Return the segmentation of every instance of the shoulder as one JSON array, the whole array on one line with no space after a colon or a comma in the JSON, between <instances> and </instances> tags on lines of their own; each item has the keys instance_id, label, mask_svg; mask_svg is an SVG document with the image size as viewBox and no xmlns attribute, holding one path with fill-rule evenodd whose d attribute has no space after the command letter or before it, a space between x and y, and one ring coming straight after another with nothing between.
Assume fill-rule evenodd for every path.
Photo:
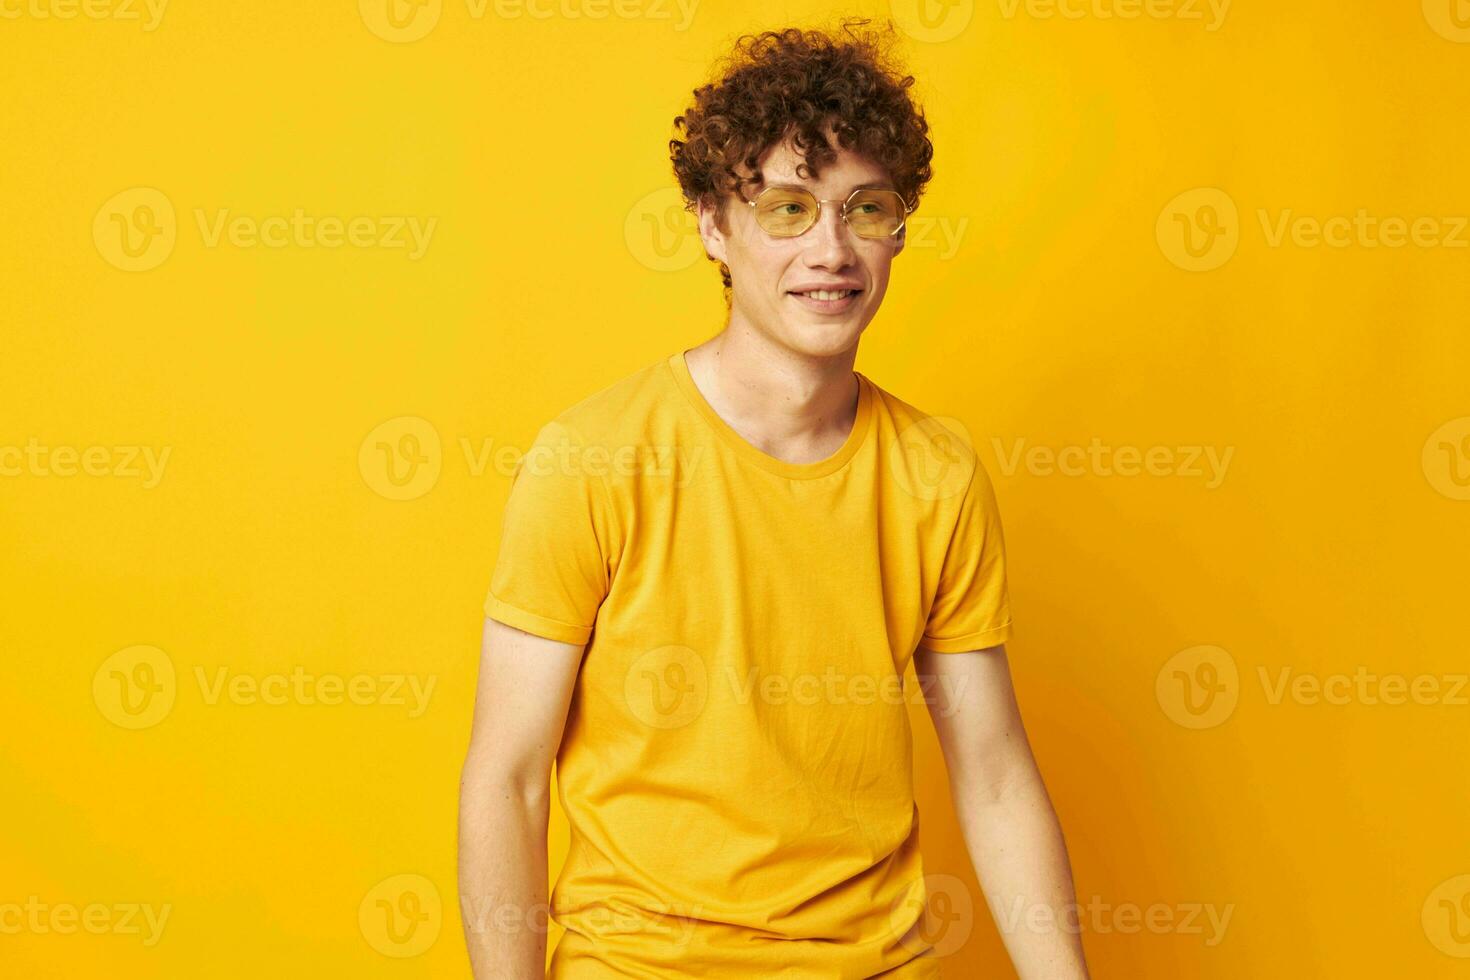
<instances>
[{"instance_id":1,"label":"shoulder","mask_svg":"<svg viewBox=\"0 0 1470 980\"><path fill-rule=\"evenodd\" d=\"M921 498L936 502L964 496L973 481L989 487L989 476L978 454L979 441L982 437L973 420L930 411L882 387L868 377L873 394L873 423L877 431L880 451L888 463L887 469L903 487Z\"/></svg>"},{"instance_id":2,"label":"shoulder","mask_svg":"<svg viewBox=\"0 0 1470 980\"><path fill-rule=\"evenodd\" d=\"M628 485L637 485L646 473L665 478L678 455L668 449L680 446L684 438L683 417L676 407L681 396L667 357L661 357L595 390L555 414L537 432L531 447L523 456L534 458L579 484L600 483L618 505L626 504Z\"/></svg>"},{"instance_id":3,"label":"shoulder","mask_svg":"<svg viewBox=\"0 0 1470 980\"><path fill-rule=\"evenodd\" d=\"M669 398L667 368L664 359L660 358L591 393L554 415L542 430L543 436L548 433L588 446L639 445L647 425L647 421Z\"/></svg>"},{"instance_id":4,"label":"shoulder","mask_svg":"<svg viewBox=\"0 0 1470 980\"><path fill-rule=\"evenodd\" d=\"M864 375L874 395L874 408L876 416L894 422L901 430L931 415L909 401L881 386L869 376Z\"/></svg>"}]
</instances>

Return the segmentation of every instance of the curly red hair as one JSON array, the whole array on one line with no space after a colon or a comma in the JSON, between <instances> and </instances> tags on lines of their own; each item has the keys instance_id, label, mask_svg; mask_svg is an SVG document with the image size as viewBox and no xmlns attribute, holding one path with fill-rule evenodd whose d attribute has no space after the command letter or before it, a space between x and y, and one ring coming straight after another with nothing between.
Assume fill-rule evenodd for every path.
<instances>
[{"instance_id":1,"label":"curly red hair","mask_svg":"<svg viewBox=\"0 0 1470 980\"><path fill-rule=\"evenodd\" d=\"M883 31L867 29L869 19L844 19L839 38L823 31L792 28L740 36L732 53L716 65L716 80L693 90L694 101L673 123L682 137L669 140L670 158L688 210L694 213L700 200L715 206L718 226L724 230L726 196L762 181L758 160L770 148L790 140L803 161L797 175L814 180L838 156L824 132L829 126L839 145L886 168L898 192L914 207L931 176L932 144L927 136L928 123L908 92L914 81L889 54L895 37L891 22ZM728 298L731 286L730 269L721 261L720 270ZM743 166L753 176L743 176L736 166Z\"/></svg>"}]
</instances>

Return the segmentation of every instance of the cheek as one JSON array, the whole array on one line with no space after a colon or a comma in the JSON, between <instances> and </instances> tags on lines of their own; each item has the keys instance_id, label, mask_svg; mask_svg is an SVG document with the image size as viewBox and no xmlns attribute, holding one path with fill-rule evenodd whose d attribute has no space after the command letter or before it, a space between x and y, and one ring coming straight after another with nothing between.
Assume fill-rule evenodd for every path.
<instances>
[{"instance_id":1,"label":"cheek","mask_svg":"<svg viewBox=\"0 0 1470 980\"><path fill-rule=\"evenodd\" d=\"M790 269L798 257L798 253L783 245L757 241L746 245L739 254L752 279L764 287L779 289L790 276Z\"/></svg>"},{"instance_id":2,"label":"cheek","mask_svg":"<svg viewBox=\"0 0 1470 980\"><path fill-rule=\"evenodd\" d=\"M876 251L864 256L864 263L868 277L875 289L879 288L888 281L894 256L893 249L889 248L885 251Z\"/></svg>"}]
</instances>

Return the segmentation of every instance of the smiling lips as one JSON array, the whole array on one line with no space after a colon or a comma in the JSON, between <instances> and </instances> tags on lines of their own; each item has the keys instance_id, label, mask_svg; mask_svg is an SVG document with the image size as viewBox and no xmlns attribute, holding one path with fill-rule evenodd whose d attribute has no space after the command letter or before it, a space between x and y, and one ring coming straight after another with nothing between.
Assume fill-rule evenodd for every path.
<instances>
[{"instance_id":1,"label":"smiling lips","mask_svg":"<svg viewBox=\"0 0 1470 980\"><path fill-rule=\"evenodd\" d=\"M828 281L810 281L803 283L799 283L787 291L792 293L805 295L852 292L861 292L861 284L855 280L830 280ZM831 299L835 297L819 295L815 298Z\"/></svg>"},{"instance_id":2,"label":"smiling lips","mask_svg":"<svg viewBox=\"0 0 1470 980\"><path fill-rule=\"evenodd\" d=\"M789 292L803 305L817 312L826 313L837 313L844 312L854 305L856 298L863 290L855 288L819 288Z\"/></svg>"}]
</instances>

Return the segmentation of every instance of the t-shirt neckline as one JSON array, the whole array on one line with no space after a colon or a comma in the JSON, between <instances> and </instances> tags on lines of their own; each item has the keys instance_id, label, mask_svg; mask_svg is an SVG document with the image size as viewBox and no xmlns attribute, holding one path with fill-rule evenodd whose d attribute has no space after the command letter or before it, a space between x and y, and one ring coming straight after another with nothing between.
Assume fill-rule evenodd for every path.
<instances>
[{"instance_id":1,"label":"t-shirt neckline","mask_svg":"<svg viewBox=\"0 0 1470 980\"><path fill-rule=\"evenodd\" d=\"M859 381L859 395L855 419L845 442L834 454L822 460L810 463L793 463L776 458L755 447L728 424L711 406L695 384L685 359L686 349L673 352L666 362L678 387L692 407L741 458L769 472L791 479L811 479L831 474L845 465L863 443L869 429L872 410L871 382L860 372L854 371Z\"/></svg>"}]
</instances>

